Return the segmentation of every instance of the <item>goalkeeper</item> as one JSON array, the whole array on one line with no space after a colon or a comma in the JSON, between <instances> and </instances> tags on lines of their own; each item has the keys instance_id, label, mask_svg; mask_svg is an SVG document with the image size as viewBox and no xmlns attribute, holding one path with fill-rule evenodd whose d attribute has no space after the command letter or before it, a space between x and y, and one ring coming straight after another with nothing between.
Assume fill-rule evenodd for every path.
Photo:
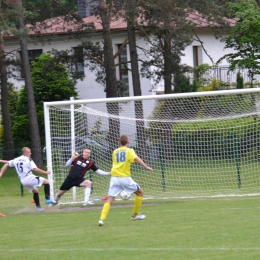
<instances>
[{"instance_id":1,"label":"goalkeeper","mask_svg":"<svg viewBox=\"0 0 260 260\"><path fill-rule=\"evenodd\" d=\"M83 151L82 155L77 154L79 153L74 152L71 158L66 162L66 166L71 166L71 168L67 177L62 184L59 191L58 192L55 197L53 203L53 205L57 205L59 200L63 194L75 186L80 187L85 187L84 197L84 201L83 205L85 206L89 203L89 199L91 191L91 187L92 183L90 180L86 180L84 177L85 173L90 169L91 169L98 174L103 175L110 175L110 172L106 172L97 168L97 167L94 163L90 158L91 150L90 148L85 148Z\"/></svg>"},{"instance_id":2,"label":"goalkeeper","mask_svg":"<svg viewBox=\"0 0 260 260\"><path fill-rule=\"evenodd\" d=\"M113 202L115 197L123 190L130 194L135 192L136 196L132 215L132 220L143 220L145 217L145 215L140 215L139 212L142 202L144 192L140 186L132 179L130 171L131 165L132 163L137 162L149 171L153 173L153 169L144 163L142 159L138 157L133 149L128 148L129 140L127 135L121 135L119 141L120 147L114 150L112 156L113 163L111 171L111 176L110 185L108 193L108 197L107 201L103 206L100 219L98 223L99 226L103 226L108 213Z\"/></svg>"}]
</instances>

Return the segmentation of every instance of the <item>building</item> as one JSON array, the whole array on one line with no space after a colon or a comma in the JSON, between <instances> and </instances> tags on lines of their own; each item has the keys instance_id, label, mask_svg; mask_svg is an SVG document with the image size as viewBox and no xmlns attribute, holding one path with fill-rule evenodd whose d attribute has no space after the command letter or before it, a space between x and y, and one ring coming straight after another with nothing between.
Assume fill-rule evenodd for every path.
<instances>
[{"instance_id":1,"label":"building","mask_svg":"<svg viewBox=\"0 0 260 260\"><path fill-rule=\"evenodd\" d=\"M33 32L31 34L30 40L28 40L28 50L30 62L38 58L41 53L50 51L53 49L62 50L71 49L79 53L78 60L75 64L76 69L83 75L83 80L78 80L76 87L79 99L105 98L106 94L104 91L104 87L95 81L95 74L83 66L82 65L82 60L83 50L78 48L79 40L70 37L67 32L70 28L70 24L64 27L64 21L58 17L49 20L49 22L55 21L55 25L48 28L45 32L41 34ZM185 50L185 54L182 58L182 63L194 67L204 63L212 65L212 61L215 62L225 54L230 52L232 50L224 50L224 43L217 39L207 27L205 22L201 20L196 32L200 40L200 41L194 40ZM111 32L113 43L114 53L116 53L127 37L126 22L121 19L111 22ZM154 90L152 79L141 78L142 95L158 94L163 92L163 86L157 86ZM18 57L20 57L20 48L18 40L13 37L8 37L5 41L5 51L11 55ZM85 23L93 22L97 31L92 39L93 42L102 42L102 27L97 17L93 16L87 16L83 19ZM128 82L129 90L124 93L124 96L132 96L133 94L132 81L130 73L117 67L117 78ZM18 72L16 76L9 79L10 82L19 89L24 83L22 72ZM137 36L137 45L144 49L150 48L149 44L143 39ZM128 45L121 53L116 62L120 60L127 60L129 57ZM49 43L45 42L43 45L39 38L43 35L55 35ZM138 54L140 58L145 57L139 47L138 50ZM226 68L228 65L224 59L221 66ZM85 14L89 15L90 13Z\"/></svg>"}]
</instances>

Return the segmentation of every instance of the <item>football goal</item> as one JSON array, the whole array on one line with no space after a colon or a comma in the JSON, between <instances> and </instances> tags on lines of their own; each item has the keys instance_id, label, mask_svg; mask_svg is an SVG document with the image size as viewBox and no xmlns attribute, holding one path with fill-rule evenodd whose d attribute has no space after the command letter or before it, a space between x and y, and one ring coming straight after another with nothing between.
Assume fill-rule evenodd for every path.
<instances>
[{"instance_id":1,"label":"football goal","mask_svg":"<svg viewBox=\"0 0 260 260\"><path fill-rule=\"evenodd\" d=\"M81 153L84 147L90 147L92 151L91 157L99 169L110 172L111 166L111 153L118 145L119 136L124 133L130 137L130 145L143 160L155 170L152 174L136 163L132 165L132 176L141 185L145 192L145 198L167 199L185 197L234 196L254 195L259 193L260 187L260 88L251 89L215 91L162 95L84 100L74 100L44 103L47 162L47 168L53 172L49 177L52 196L56 193L70 170L64 165L74 151ZM101 176L89 170L85 176L93 182L91 198L104 198L107 194L110 177ZM83 201L83 188L74 188L62 197L60 203L79 203Z\"/></svg>"}]
</instances>

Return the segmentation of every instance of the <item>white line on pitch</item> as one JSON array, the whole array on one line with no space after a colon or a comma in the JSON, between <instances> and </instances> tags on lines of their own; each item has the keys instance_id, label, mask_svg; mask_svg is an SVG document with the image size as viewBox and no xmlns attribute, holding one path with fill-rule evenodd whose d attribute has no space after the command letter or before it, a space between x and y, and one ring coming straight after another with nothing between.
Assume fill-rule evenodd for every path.
<instances>
[{"instance_id":1,"label":"white line on pitch","mask_svg":"<svg viewBox=\"0 0 260 260\"><path fill-rule=\"evenodd\" d=\"M225 247L205 248L178 248L174 247L160 248L145 248L141 247L143 248L73 248L46 248L34 249L28 248L18 249L20 248L14 249L1 249L0 247L0 252L18 252L39 251L88 251L139 251L166 251L164 250L171 251L260 251L260 247L246 248L233 248Z\"/></svg>"}]
</instances>

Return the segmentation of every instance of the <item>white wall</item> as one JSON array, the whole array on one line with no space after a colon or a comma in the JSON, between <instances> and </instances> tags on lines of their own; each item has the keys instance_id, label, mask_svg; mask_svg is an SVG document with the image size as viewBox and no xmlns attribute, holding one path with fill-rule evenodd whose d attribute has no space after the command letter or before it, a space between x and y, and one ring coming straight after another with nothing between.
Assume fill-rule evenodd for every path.
<instances>
[{"instance_id":1,"label":"white wall","mask_svg":"<svg viewBox=\"0 0 260 260\"><path fill-rule=\"evenodd\" d=\"M206 63L210 65L213 65L211 59L212 59L215 64L218 60L220 58L226 54L232 52L232 50L230 49L223 50L225 45L224 42L222 42L214 37L213 33L208 30L201 30L196 32L199 37L199 38L202 43L207 53L207 55L203 49L202 52L202 63ZM194 40L191 45L186 48L184 54L185 52L185 56L182 56L182 60L181 58L182 63L186 64L190 66L193 66L193 46L200 46L201 44L198 40ZM228 66L227 60L223 60L220 66ZM210 60L209 55L211 58Z\"/></svg>"},{"instance_id":2,"label":"white wall","mask_svg":"<svg viewBox=\"0 0 260 260\"><path fill-rule=\"evenodd\" d=\"M86 99L105 98L106 94L104 91L104 87L95 81L95 73L88 71L85 67L85 76L83 81L78 80L76 87L79 99ZM210 31L198 31L197 33L200 39L203 43L203 45L207 52L213 60L215 62L223 55L230 52L230 50L224 50L224 43L216 39ZM69 39L64 36L59 36L50 43L40 44L37 37L34 41L28 41L28 50L41 49L45 52L49 52L52 48L62 50L69 49L78 45L78 42L74 39ZM185 49L185 56L182 57L182 63L193 66L193 46L198 46L201 44L197 41L195 41ZM141 78L142 95L148 95L155 94L155 91L152 91L152 82L151 79ZM15 53L19 58L19 45L18 41L10 40L5 40L5 51ZM126 36L126 31L113 33L113 38L114 54L117 50L117 45L123 43ZM10 78L9 81L13 83L18 89L24 84L24 80L20 79ZM204 51L202 51L202 63L207 63L212 65L211 61ZM137 45L142 48L148 48L149 46L145 41L137 37L138 42ZM129 85L130 95L133 96L132 80L130 72L129 73ZM93 38L93 42L102 42L101 35L97 34L96 38ZM145 58L144 55L140 49L138 49L138 54L141 58ZM221 65L227 65L227 61L223 61ZM159 89L164 87L163 86L158 86ZM130 56L128 49L128 57Z\"/></svg>"},{"instance_id":3,"label":"white wall","mask_svg":"<svg viewBox=\"0 0 260 260\"><path fill-rule=\"evenodd\" d=\"M84 99L105 98L106 94L104 91L104 87L95 81L95 72L91 72L85 67L85 76L83 80L78 80L76 87L78 94L78 98ZM45 52L51 51L51 49L55 49L62 50L70 49L77 46L78 42L75 40L69 39L65 36L54 39L50 44L42 44L35 41L28 41L28 50L41 49ZM8 39L5 43L5 51L14 53L19 59L19 43L14 41L8 41ZM148 79L141 78L142 95L151 95L151 81ZM123 43L127 34L126 33L120 33L114 34L113 39L114 52L118 51L117 50L117 45ZM24 83L24 79L10 78L9 81L15 85L19 90ZM130 95L133 95L132 80L130 71L129 73L129 77ZM138 45L145 49L146 43L140 39ZM101 36L93 38L93 42L102 42ZM139 49L140 55L144 55L140 51ZM128 57L130 56L128 49Z\"/></svg>"}]
</instances>

